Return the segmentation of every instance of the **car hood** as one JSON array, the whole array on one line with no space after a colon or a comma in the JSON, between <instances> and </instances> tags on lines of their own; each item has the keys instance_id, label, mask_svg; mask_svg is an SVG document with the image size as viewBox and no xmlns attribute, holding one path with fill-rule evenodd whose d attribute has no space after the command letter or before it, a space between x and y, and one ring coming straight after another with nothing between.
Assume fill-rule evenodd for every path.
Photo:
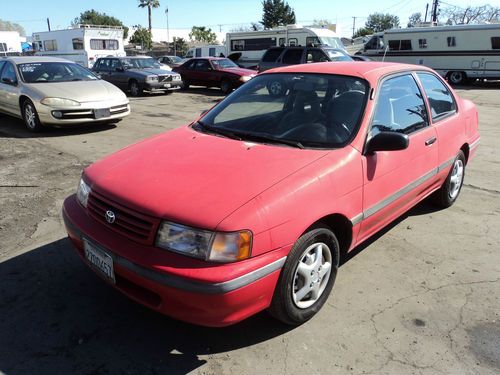
<instances>
[{"instance_id":1,"label":"car hood","mask_svg":"<svg viewBox=\"0 0 500 375\"><path fill-rule=\"evenodd\" d=\"M36 91L43 97L50 97L65 98L77 101L82 103L87 102L93 102L126 99L125 94L115 86L103 80L97 80L93 81L81 81L63 82L39 83L26 85Z\"/></svg>"},{"instance_id":2,"label":"car hood","mask_svg":"<svg viewBox=\"0 0 500 375\"><path fill-rule=\"evenodd\" d=\"M257 75L258 72L254 70L242 68L228 68L224 69L220 69L218 70L224 72L228 73L232 73L241 76L252 76Z\"/></svg>"},{"instance_id":3,"label":"car hood","mask_svg":"<svg viewBox=\"0 0 500 375\"><path fill-rule=\"evenodd\" d=\"M196 132L189 127L182 127L124 149L92 165L85 170L85 176L92 188L112 200L143 213L188 225L214 230L220 222L237 209L254 198L267 189L329 153L324 150L297 149L285 146L254 144Z\"/></svg>"},{"instance_id":4,"label":"car hood","mask_svg":"<svg viewBox=\"0 0 500 375\"><path fill-rule=\"evenodd\" d=\"M169 70L168 70L152 68L151 69L147 68L149 69L127 69L130 71L136 72L145 75L169 75L176 74Z\"/></svg>"}]
</instances>

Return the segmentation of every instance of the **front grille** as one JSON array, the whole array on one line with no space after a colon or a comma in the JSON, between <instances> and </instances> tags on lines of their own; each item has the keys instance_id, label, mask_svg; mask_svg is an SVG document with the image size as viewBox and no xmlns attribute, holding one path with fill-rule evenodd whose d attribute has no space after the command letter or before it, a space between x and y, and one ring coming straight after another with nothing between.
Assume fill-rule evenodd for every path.
<instances>
[{"instance_id":1,"label":"front grille","mask_svg":"<svg viewBox=\"0 0 500 375\"><path fill-rule=\"evenodd\" d=\"M111 115L114 115L124 113L128 111L128 105L126 104L124 105L115 106L111 107L110 111Z\"/></svg>"},{"instance_id":2,"label":"front grille","mask_svg":"<svg viewBox=\"0 0 500 375\"><path fill-rule=\"evenodd\" d=\"M89 196L87 208L89 213L93 218L107 226L108 228L125 236L139 243L146 244L153 244L160 221L159 219L143 214L121 205L108 199L93 190ZM106 211L112 211L115 216L115 220L111 225L106 219Z\"/></svg>"},{"instance_id":3,"label":"front grille","mask_svg":"<svg viewBox=\"0 0 500 375\"><path fill-rule=\"evenodd\" d=\"M161 76L160 74L159 78L159 82L161 83L165 82L169 82L172 81L172 75L165 75Z\"/></svg>"},{"instance_id":4,"label":"front grille","mask_svg":"<svg viewBox=\"0 0 500 375\"><path fill-rule=\"evenodd\" d=\"M61 112L61 117L56 117L59 119L95 119L94 109L72 109L70 110L66 110L52 111L55 112ZM122 105L114 106L110 108L110 114L111 116L127 112L128 111L128 107L127 103Z\"/></svg>"}]
</instances>

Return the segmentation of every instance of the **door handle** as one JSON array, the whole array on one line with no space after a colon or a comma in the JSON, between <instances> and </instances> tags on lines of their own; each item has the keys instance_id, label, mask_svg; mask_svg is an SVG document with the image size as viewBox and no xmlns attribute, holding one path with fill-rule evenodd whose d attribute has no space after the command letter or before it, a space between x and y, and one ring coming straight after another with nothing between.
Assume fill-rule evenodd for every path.
<instances>
[{"instance_id":1,"label":"door handle","mask_svg":"<svg viewBox=\"0 0 500 375\"><path fill-rule=\"evenodd\" d=\"M433 138L430 138L425 141L425 145L428 146L429 146L435 143L437 139L436 137L431 137Z\"/></svg>"}]
</instances>

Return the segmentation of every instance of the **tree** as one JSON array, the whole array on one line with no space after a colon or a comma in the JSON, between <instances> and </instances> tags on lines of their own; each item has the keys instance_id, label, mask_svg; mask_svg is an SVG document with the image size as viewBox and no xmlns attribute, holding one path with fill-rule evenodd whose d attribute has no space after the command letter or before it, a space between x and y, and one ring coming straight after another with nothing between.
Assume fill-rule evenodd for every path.
<instances>
[{"instance_id":1,"label":"tree","mask_svg":"<svg viewBox=\"0 0 500 375\"><path fill-rule=\"evenodd\" d=\"M447 24L466 24L488 22L500 22L500 7L494 7L490 5L483 5L481 6L468 6L464 8L453 6L448 7L441 10L440 14L447 18Z\"/></svg>"},{"instance_id":2,"label":"tree","mask_svg":"<svg viewBox=\"0 0 500 375\"><path fill-rule=\"evenodd\" d=\"M208 43L209 44L213 44L217 42L217 35L213 32L212 32L211 28L207 28L204 26L193 26L191 32L189 33L189 37L192 41Z\"/></svg>"},{"instance_id":3,"label":"tree","mask_svg":"<svg viewBox=\"0 0 500 375\"><path fill-rule=\"evenodd\" d=\"M231 28L231 32L243 32L256 31L263 30L263 26L262 25L258 23L253 22L249 25L241 25L232 29Z\"/></svg>"},{"instance_id":4,"label":"tree","mask_svg":"<svg viewBox=\"0 0 500 375\"><path fill-rule=\"evenodd\" d=\"M418 13L413 13L409 18L408 22L407 27L415 27L420 25L421 22L422 24L422 15L419 11Z\"/></svg>"},{"instance_id":5,"label":"tree","mask_svg":"<svg viewBox=\"0 0 500 375\"><path fill-rule=\"evenodd\" d=\"M184 56L186 53L188 49L188 45L186 40L182 38L173 37L173 43L170 43L171 46L170 49L173 49L176 53L178 55Z\"/></svg>"},{"instance_id":6,"label":"tree","mask_svg":"<svg viewBox=\"0 0 500 375\"><path fill-rule=\"evenodd\" d=\"M149 31L151 34L152 28L152 9L154 8L158 8L160 5L159 0L139 0L139 4L138 7L143 8L148 8L148 19Z\"/></svg>"},{"instance_id":7,"label":"tree","mask_svg":"<svg viewBox=\"0 0 500 375\"><path fill-rule=\"evenodd\" d=\"M373 32L379 32L384 31L388 29L395 28L399 27L399 17L393 15L387 14L378 13L374 13L368 16L365 26L368 29L373 30Z\"/></svg>"},{"instance_id":8,"label":"tree","mask_svg":"<svg viewBox=\"0 0 500 375\"><path fill-rule=\"evenodd\" d=\"M279 26L285 26L289 24L296 24L296 18L294 10L283 0L262 0L263 12L263 17L261 23L265 29L270 29Z\"/></svg>"},{"instance_id":9,"label":"tree","mask_svg":"<svg viewBox=\"0 0 500 375\"><path fill-rule=\"evenodd\" d=\"M151 49L152 45L152 35L150 31L146 28L144 28L139 25L137 25L135 31L131 37L129 41L132 43L140 45L144 48L147 49Z\"/></svg>"},{"instance_id":10,"label":"tree","mask_svg":"<svg viewBox=\"0 0 500 375\"><path fill-rule=\"evenodd\" d=\"M355 38L364 36L373 34L374 32L373 30L366 28L361 28L357 30L356 31L352 38Z\"/></svg>"},{"instance_id":11,"label":"tree","mask_svg":"<svg viewBox=\"0 0 500 375\"><path fill-rule=\"evenodd\" d=\"M25 30L22 26L16 23L13 23L9 21L4 21L0 19L0 31L17 31L21 36L25 36L26 35Z\"/></svg>"},{"instance_id":12,"label":"tree","mask_svg":"<svg viewBox=\"0 0 500 375\"><path fill-rule=\"evenodd\" d=\"M128 35L129 28L125 26L121 21L114 17L110 16L105 13L101 13L93 9L81 13L79 17L75 18L72 22L73 26L80 24L102 25L111 26L121 26L124 30L124 38L126 39Z\"/></svg>"}]
</instances>

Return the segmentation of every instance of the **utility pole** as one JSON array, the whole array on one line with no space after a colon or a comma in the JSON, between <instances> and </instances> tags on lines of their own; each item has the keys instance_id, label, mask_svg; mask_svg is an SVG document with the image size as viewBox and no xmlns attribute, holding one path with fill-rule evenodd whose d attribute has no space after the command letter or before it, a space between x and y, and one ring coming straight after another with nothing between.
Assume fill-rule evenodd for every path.
<instances>
[{"instance_id":1,"label":"utility pole","mask_svg":"<svg viewBox=\"0 0 500 375\"><path fill-rule=\"evenodd\" d=\"M424 23L428 22L427 21L427 17L428 13L429 3L426 4L426 10L425 12Z\"/></svg>"},{"instance_id":2,"label":"utility pole","mask_svg":"<svg viewBox=\"0 0 500 375\"><path fill-rule=\"evenodd\" d=\"M352 33L352 38L354 37L355 31L355 26L356 18L358 17L354 16L351 18L353 18L353 22Z\"/></svg>"},{"instance_id":3,"label":"utility pole","mask_svg":"<svg viewBox=\"0 0 500 375\"><path fill-rule=\"evenodd\" d=\"M48 17L47 20L48 31L51 31L50 20Z\"/></svg>"},{"instance_id":4,"label":"utility pole","mask_svg":"<svg viewBox=\"0 0 500 375\"><path fill-rule=\"evenodd\" d=\"M169 29L169 15L168 6L167 6L165 11L167 23L167 41L168 51L170 50L170 46Z\"/></svg>"},{"instance_id":5,"label":"utility pole","mask_svg":"<svg viewBox=\"0 0 500 375\"><path fill-rule=\"evenodd\" d=\"M437 16L438 6L439 0L433 0L433 5L432 10L431 21L432 23L437 25Z\"/></svg>"},{"instance_id":6,"label":"utility pole","mask_svg":"<svg viewBox=\"0 0 500 375\"><path fill-rule=\"evenodd\" d=\"M218 24L219 28L219 32L222 32L222 27L223 25L222 24Z\"/></svg>"}]
</instances>

